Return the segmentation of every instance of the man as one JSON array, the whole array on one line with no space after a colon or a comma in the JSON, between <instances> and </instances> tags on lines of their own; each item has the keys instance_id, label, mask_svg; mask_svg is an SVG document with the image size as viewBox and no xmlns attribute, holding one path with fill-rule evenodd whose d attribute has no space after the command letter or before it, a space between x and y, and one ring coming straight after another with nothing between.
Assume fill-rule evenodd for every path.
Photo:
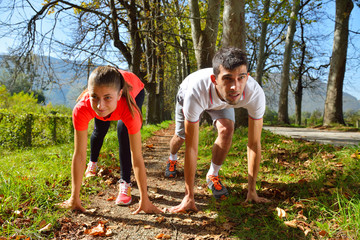
<instances>
[{"instance_id":1,"label":"man","mask_svg":"<svg viewBox=\"0 0 360 240\"><path fill-rule=\"evenodd\" d=\"M197 211L194 198L194 187L198 150L200 116L203 111L207 111L211 117L218 133L212 151L211 165L206 177L208 185L216 199L221 199L227 196L228 192L219 179L218 173L226 157L231 146L235 119L234 108L242 107L247 109L249 114L247 154L248 158L248 192L246 201L267 202L267 199L259 197L256 192L256 180L259 169L261 154L261 134L263 123L262 117L265 111L265 96L263 90L254 79L250 77L247 68L248 64L246 54L239 49L230 47L219 50L213 58L213 67L199 70L189 75L181 84L177 95L176 112L176 127L175 134L170 142L170 154L165 173L165 177L176 177L176 167L177 153L184 141L186 145L184 169L185 181L185 196L180 205L174 207L169 211L176 212L191 210Z\"/></svg>"}]
</instances>

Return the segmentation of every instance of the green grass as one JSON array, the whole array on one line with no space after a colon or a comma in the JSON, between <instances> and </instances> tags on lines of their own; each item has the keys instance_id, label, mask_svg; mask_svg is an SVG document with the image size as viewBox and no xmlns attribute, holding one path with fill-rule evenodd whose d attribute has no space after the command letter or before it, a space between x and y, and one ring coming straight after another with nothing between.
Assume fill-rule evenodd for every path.
<instances>
[{"instance_id":1,"label":"green grass","mask_svg":"<svg viewBox=\"0 0 360 240\"><path fill-rule=\"evenodd\" d=\"M247 161L246 157L247 129L242 128L235 131L232 147L220 172L230 192L229 199L220 202L213 199L204 211L216 212L218 216L216 220L220 227L227 222L234 223L231 235L236 239L360 239L360 233L360 160L350 157L360 147L337 147L295 140L273 134L267 131L263 131L262 142L263 154L257 184L258 194L271 200L268 204L244 203L247 191ZM31 237L32 239L51 238L53 233L43 234L38 232L44 222L59 227L57 220L65 215L65 211L53 207L70 196L71 178L71 161L73 150L73 144L64 144L45 148L2 152L0 168L0 237L23 236ZM212 127L201 127L198 168L199 178L205 182L205 175L208 169L211 157L211 150L217 134ZM107 166L118 166L118 146L116 132L110 131L106 136L100 159L101 164ZM105 186L90 183L82 187L81 197L86 206L90 201L90 196ZM143 140L151 136L154 131L168 127L171 122L167 122L154 126L143 126L142 131ZM277 206L287 212L287 217L282 219L277 216ZM288 227L285 222L297 220L297 228ZM306 236L304 227L311 230ZM19 217L19 212L23 217Z\"/></svg>"},{"instance_id":2,"label":"green grass","mask_svg":"<svg viewBox=\"0 0 360 240\"><path fill-rule=\"evenodd\" d=\"M73 144L65 144L42 148L37 148L26 150L10 151L2 150L0 169L0 237L23 236L30 237L34 239L44 238L48 239L53 237L52 233L49 235L43 235L38 231L44 223L50 223L55 227L58 225L57 220L65 214L63 210L57 209L54 205L70 197L71 183L71 162L73 151ZM118 145L117 136L115 131L109 131L105 139L100 158L101 165L110 166L118 166ZM98 192L104 186L92 183L96 182L96 179L91 179L81 188L81 197L85 204L89 203L89 196L94 193ZM147 125L142 128L142 141L151 136L153 132L162 128L167 128L171 122L167 121L157 125Z\"/></svg>"},{"instance_id":3,"label":"green grass","mask_svg":"<svg viewBox=\"0 0 360 240\"><path fill-rule=\"evenodd\" d=\"M336 147L297 140L293 140L289 138L272 134L268 131L263 131L262 138L262 159L257 184L258 194L271 200L268 204L245 204L247 189L247 161L246 156L247 128L239 128L234 134L232 147L225 162L222 167L220 174L225 178L224 182L230 191L230 196L227 200L220 202L213 201L209 206L209 211L217 211L221 222L228 221L236 224L232 234L236 239L319 239L335 238L360 239L360 177L359 173L360 167L360 160L351 157L360 147ZM210 162L212 145L216 137L212 127L201 128L200 139L198 169L202 173L200 177L204 180ZM286 210L288 216L284 219L280 219L277 215L276 207ZM286 225L284 221L296 221L295 229ZM305 234L306 229L311 230Z\"/></svg>"}]
</instances>

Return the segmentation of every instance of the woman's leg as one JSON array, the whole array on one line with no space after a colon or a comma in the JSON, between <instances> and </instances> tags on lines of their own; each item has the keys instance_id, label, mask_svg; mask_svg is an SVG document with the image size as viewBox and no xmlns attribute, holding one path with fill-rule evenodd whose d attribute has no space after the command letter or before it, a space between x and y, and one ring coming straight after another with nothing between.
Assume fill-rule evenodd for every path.
<instances>
[{"instance_id":1,"label":"woman's leg","mask_svg":"<svg viewBox=\"0 0 360 240\"><path fill-rule=\"evenodd\" d=\"M110 121L102 121L96 118L95 117L94 124L94 129L91 136L90 141L90 161L93 162L97 162L100 151L106 134L108 130L110 125Z\"/></svg>"},{"instance_id":2,"label":"woman's leg","mask_svg":"<svg viewBox=\"0 0 360 240\"><path fill-rule=\"evenodd\" d=\"M126 127L123 122L119 119L117 126L117 130L119 145L119 154L121 173L121 178L128 183L130 183L131 171L132 168L131 155L129 142L128 131ZM135 100L140 110L141 110L145 96L145 92L143 88L136 97Z\"/></svg>"}]
</instances>

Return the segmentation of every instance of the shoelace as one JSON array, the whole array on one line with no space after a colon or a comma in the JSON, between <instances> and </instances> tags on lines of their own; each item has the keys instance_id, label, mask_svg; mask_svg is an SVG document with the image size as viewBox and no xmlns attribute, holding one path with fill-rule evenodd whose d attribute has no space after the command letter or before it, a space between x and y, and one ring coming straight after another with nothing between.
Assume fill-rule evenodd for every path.
<instances>
[{"instance_id":1,"label":"shoelace","mask_svg":"<svg viewBox=\"0 0 360 240\"><path fill-rule=\"evenodd\" d=\"M125 182L121 183L120 184L120 193L123 194L127 195L128 196L130 184L129 184Z\"/></svg>"},{"instance_id":2,"label":"shoelace","mask_svg":"<svg viewBox=\"0 0 360 240\"><path fill-rule=\"evenodd\" d=\"M220 190L222 189L222 185L221 187L219 176L215 176L212 175L208 176L210 180L211 181L212 181L216 190Z\"/></svg>"},{"instance_id":3,"label":"shoelace","mask_svg":"<svg viewBox=\"0 0 360 240\"><path fill-rule=\"evenodd\" d=\"M168 161L169 164L170 162L169 171L174 171L175 166L177 163L177 161L173 160L175 161L169 160Z\"/></svg>"}]
</instances>

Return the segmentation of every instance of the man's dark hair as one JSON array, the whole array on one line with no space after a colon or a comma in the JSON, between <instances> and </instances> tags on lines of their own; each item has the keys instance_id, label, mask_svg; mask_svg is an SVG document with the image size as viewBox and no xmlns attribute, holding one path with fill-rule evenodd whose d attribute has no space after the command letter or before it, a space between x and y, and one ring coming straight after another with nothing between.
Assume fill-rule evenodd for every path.
<instances>
[{"instance_id":1,"label":"man's dark hair","mask_svg":"<svg viewBox=\"0 0 360 240\"><path fill-rule=\"evenodd\" d=\"M239 66L244 65L248 68L248 64L247 57L245 52L238 48L232 47L225 47L216 52L214 57L212 61L213 69L213 71L216 77L220 73L220 69L219 68L221 64L225 69L230 70L232 70Z\"/></svg>"}]
</instances>

